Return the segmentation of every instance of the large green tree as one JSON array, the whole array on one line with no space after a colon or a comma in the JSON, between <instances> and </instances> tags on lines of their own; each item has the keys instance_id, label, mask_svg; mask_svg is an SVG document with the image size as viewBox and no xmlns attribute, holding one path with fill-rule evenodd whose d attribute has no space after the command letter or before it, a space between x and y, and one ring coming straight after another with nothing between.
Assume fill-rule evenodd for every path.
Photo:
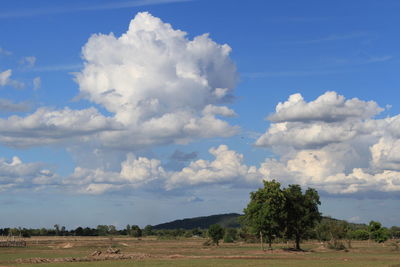
<instances>
[{"instance_id":1,"label":"large green tree","mask_svg":"<svg viewBox=\"0 0 400 267\"><path fill-rule=\"evenodd\" d=\"M270 249L274 237L279 236L284 227L284 222L285 214L284 210L285 206L285 196L280 187L280 183L274 180L270 181L264 181L264 187L259 189L255 192L250 192L250 202L244 210L244 215L241 219L242 223L246 225L254 234L259 235L262 249L264 249L264 238L268 243Z\"/></svg>"},{"instance_id":2,"label":"large green tree","mask_svg":"<svg viewBox=\"0 0 400 267\"><path fill-rule=\"evenodd\" d=\"M286 234L288 238L293 238L295 241L296 249L300 250L300 242L306 235L309 230L315 227L316 223L321 220L321 215L317 206L321 204L319 198L318 192L314 189L308 188L303 195L302 188L298 185L289 185L289 187L283 190L285 197L285 208L284 208L286 215Z\"/></svg>"}]
</instances>

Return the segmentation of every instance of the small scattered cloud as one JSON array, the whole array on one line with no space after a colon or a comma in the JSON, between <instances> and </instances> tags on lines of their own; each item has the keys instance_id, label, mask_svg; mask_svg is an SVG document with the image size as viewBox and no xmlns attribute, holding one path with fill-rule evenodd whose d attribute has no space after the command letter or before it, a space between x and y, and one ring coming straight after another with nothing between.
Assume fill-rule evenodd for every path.
<instances>
[{"instance_id":1,"label":"small scattered cloud","mask_svg":"<svg viewBox=\"0 0 400 267\"><path fill-rule=\"evenodd\" d=\"M361 32L357 33L341 34L332 34L327 36L314 39L299 41L294 41L290 43L292 44L315 44L327 42L331 42L338 41L355 39L372 36L369 33Z\"/></svg>"},{"instance_id":2,"label":"small scattered cloud","mask_svg":"<svg viewBox=\"0 0 400 267\"><path fill-rule=\"evenodd\" d=\"M201 202L205 201L203 199L196 196L192 196L186 199L186 201L190 203L194 203Z\"/></svg>"},{"instance_id":3,"label":"small scattered cloud","mask_svg":"<svg viewBox=\"0 0 400 267\"><path fill-rule=\"evenodd\" d=\"M179 150L175 150L173 154L170 157L171 160L174 160L184 162L197 158L198 154L197 152L186 153Z\"/></svg>"},{"instance_id":4,"label":"small scattered cloud","mask_svg":"<svg viewBox=\"0 0 400 267\"><path fill-rule=\"evenodd\" d=\"M22 58L19 62L19 64L26 68L33 68L35 66L36 60L37 60L35 56L29 56Z\"/></svg>"},{"instance_id":5,"label":"small scattered cloud","mask_svg":"<svg viewBox=\"0 0 400 267\"><path fill-rule=\"evenodd\" d=\"M0 48L0 55L3 55L8 56L12 55L12 52L9 51L1 47Z\"/></svg>"},{"instance_id":6,"label":"small scattered cloud","mask_svg":"<svg viewBox=\"0 0 400 267\"><path fill-rule=\"evenodd\" d=\"M30 110L31 110L31 104L27 102L22 102L16 103L8 99L0 98L0 112L26 112Z\"/></svg>"},{"instance_id":7,"label":"small scattered cloud","mask_svg":"<svg viewBox=\"0 0 400 267\"><path fill-rule=\"evenodd\" d=\"M310 70L294 70L272 71L266 71L256 72L244 73L241 75L242 77L253 78L257 78L278 77L301 77L316 76L320 76L336 74L347 73L352 71L340 69L312 70L308 69Z\"/></svg>"},{"instance_id":8,"label":"small scattered cloud","mask_svg":"<svg viewBox=\"0 0 400 267\"><path fill-rule=\"evenodd\" d=\"M127 1L114 1L111 3L99 3L90 5L70 6L60 6L46 7L26 9L18 9L17 11L11 10L8 11L4 10L0 13L0 19L29 17L38 16L59 14L68 13L72 13L86 11L107 10L128 8L146 6L168 4L172 3L189 2L194 0L139 0L131 1L125 0Z\"/></svg>"},{"instance_id":9,"label":"small scattered cloud","mask_svg":"<svg viewBox=\"0 0 400 267\"><path fill-rule=\"evenodd\" d=\"M12 74L12 70L10 69L9 69L2 72L0 72L0 86L11 86L17 89L21 89L24 88L25 84L19 81L11 79Z\"/></svg>"},{"instance_id":10,"label":"small scattered cloud","mask_svg":"<svg viewBox=\"0 0 400 267\"><path fill-rule=\"evenodd\" d=\"M37 90L41 88L41 78L39 77L35 77L33 80L33 90Z\"/></svg>"},{"instance_id":11,"label":"small scattered cloud","mask_svg":"<svg viewBox=\"0 0 400 267\"><path fill-rule=\"evenodd\" d=\"M40 66L35 66L32 70L36 72L48 72L67 71L76 71L76 72L82 69L84 64L78 63L75 64L70 64L58 65Z\"/></svg>"},{"instance_id":12,"label":"small scattered cloud","mask_svg":"<svg viewBox=\"0 0 400 267\"><path fill-rule=\"evenodd\" d=\"M368 63L385 62L393 59L395 57L387 55L385 56L378 56L370 57L367 61Z\"/></svg>"},{"instance_id":13,"label":"small scattered cloud","mask_svg":"<svg viewBox=\"0 0 400 267\"><path fill-rule=\"evenodd\" d=\"M355 216L351 217L347 220L350 222L357 223L361 222L361 218L358 216Z\"/></svg>"},{"instance_id":14,"label":"small scattered cloud","mask_svg":"<svg viewBox=\"0 0 400 267\"><path fill-rule=\"evenodd\" d=\"M12 70L11 69L7 69L9 70L6 70L2 72L0 72L0 86L4 86L8 84L10 82L10 78L12 74Z\"/></svg>"}]
</instances>

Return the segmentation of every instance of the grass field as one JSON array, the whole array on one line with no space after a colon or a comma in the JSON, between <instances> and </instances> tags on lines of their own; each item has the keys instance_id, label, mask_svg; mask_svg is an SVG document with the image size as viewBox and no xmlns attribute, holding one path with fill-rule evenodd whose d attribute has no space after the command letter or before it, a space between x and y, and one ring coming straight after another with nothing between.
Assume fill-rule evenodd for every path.
<instances>
[{"instance_id":1,"label":"grass field","mask_svg":"<svg viewBox=\"0 0 400 267\"><path fill-rule=\"evenodd\" d=\"M203 246L204 239L196 238L173 240L159 240L152 238L137 239L122 237L113 238L99 237L90 237L86 238L80 237L41 237L27 240L28 245L24 248L0 248L0 267L7 266L44 266L48 267L59 266L66 266L70 267L79 266L166 266L275 266L279 267L290 266L355 266L364 267L383 266L400 267L400 251L395 251L388 241L385 245L369 242L353 242L352 247L348 252L329 250L318 242L302 244L306 252L296 252L285 250L286 244L275 245L274 251L261 251L258 244L235 243L231 244L222 243L220 247L207 247ZM122 255L131 255L133 259L125 260L102 260L98 258L89 256L96 250L105 252L110 245L121 250ZM80 262L27 263L33 258L57 259L61 261L84 258L89 261Z\"/></svg>"}]
</instances>

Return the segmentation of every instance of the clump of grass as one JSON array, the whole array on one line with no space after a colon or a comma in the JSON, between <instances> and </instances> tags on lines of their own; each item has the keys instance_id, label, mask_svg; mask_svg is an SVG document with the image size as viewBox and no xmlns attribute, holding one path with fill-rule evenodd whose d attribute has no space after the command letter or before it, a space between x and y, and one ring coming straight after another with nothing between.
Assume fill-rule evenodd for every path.
<instances>
[{"instance_id":1,"label":"clump of grass","mask_svg":"<svg viewBox=\"0 0 400 267\"><path fill-rule=\"evenodd\" d=\"M346 250L346 248L342 241L338 240L334 240L330 242L329 241L327 246L329 249L338 250Z\"/></svg>"},{"instance_id":2,"label":"clump of grass","mask_svg":"<svg viewBox=\"0 0 400 267\"><path fill-rule=\"evenodd\" d=\"M392 250L395 251L399 251L400 249L399 241L395 241L393 242L392 242L388 245L392 246ZM400 263L399 266L400 267Z\"/></svg>"}]
</instances>

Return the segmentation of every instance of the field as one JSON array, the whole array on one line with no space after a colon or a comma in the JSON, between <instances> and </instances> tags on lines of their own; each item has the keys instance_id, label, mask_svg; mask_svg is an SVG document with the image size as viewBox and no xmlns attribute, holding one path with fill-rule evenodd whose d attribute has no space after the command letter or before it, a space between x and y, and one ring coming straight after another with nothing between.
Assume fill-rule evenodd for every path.
<instances>
[{"instance_id":1,"label":"field","mask_svg":"<svg viewBox=\"0 0 400 267\"><path fill-rule=\"evenodd\" d=\"M204 238L191 238L176 240L158 240L154 238L148 238L138 239L122 237L109 238L105 237L37 237L27 239L27 247L19 248L0 248L0 267L9 266L35 266L58 267L65 266L69 267L90 266L181 266L275 266L279 267L290 266L355 266L364 267L383 266L400 267L400 251L396 251L393 246L389 246L390 241L383 245L370 242L352 242L352 248L347 251L334 251L326 248L318 242L311 242L303 244L304 252L299 252L287 250L288 244L275 245L274 251L261 251L258 244L235 243L231 244L222 244L218 247L211 247L203 246ZM109 254L105 253L110 246L121 251L119 254ZM96 251L101 251L101 255L90 256Z\"/></svg>"}]
</instances>

